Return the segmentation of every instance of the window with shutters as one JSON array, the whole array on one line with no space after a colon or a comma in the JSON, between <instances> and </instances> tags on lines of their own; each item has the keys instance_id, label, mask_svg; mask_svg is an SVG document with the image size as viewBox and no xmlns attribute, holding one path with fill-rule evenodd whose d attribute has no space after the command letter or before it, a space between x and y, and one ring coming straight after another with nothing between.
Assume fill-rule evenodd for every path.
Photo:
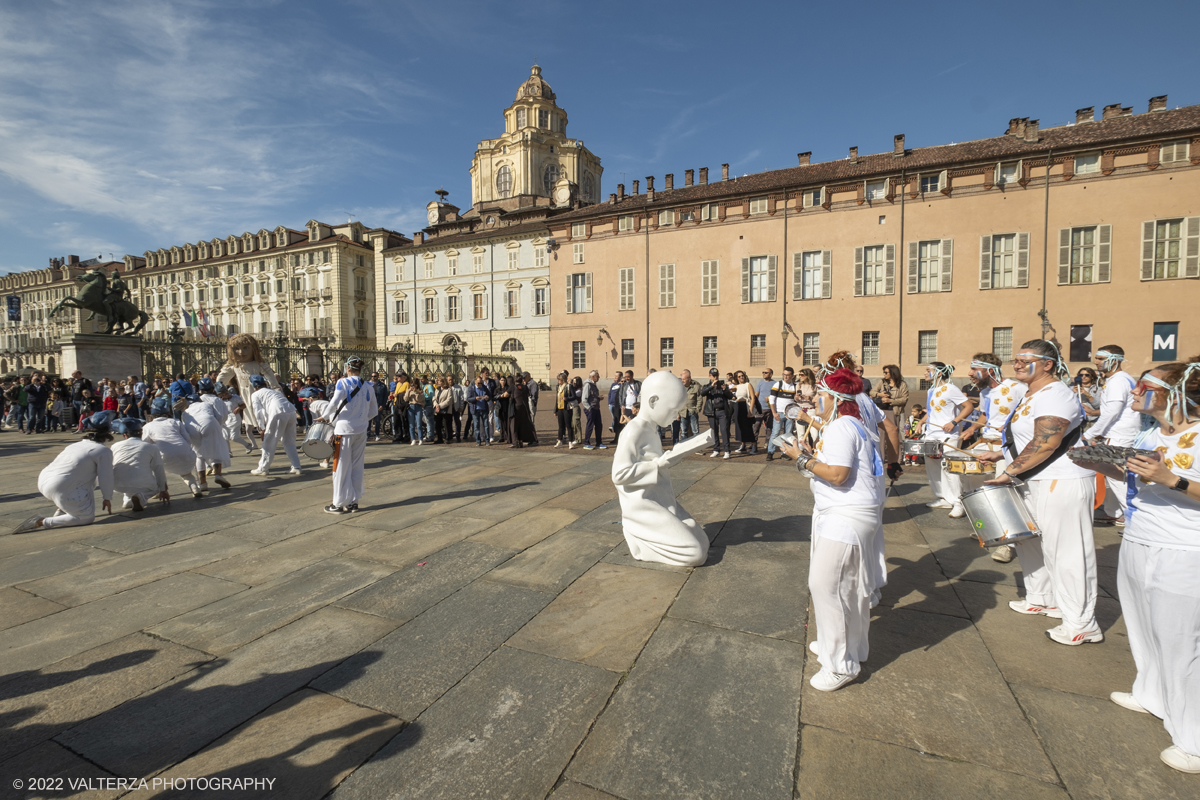
<instances>
[{"instance_id":1,"label":"window with shutters","mask_svg":"<svg viewBox=\"0 0 1200 800\"><path fill-rule=\"evenodd\" d=\"M803 207L817 207L823 204L823 188L804 190L802 197L802 203Z\"/></svg>"},{"instance_id":2,"label":"window with shutters","mask_svg":"<svg viewBox=\"0 0 1200 800\"><path fill-rule=\"evenodd\" d=\"M768 209L767 197L765 196L751 198L750 203L750 214L766 214Z\"/></svg>"},{"instance_id":3,"label":"window with shutters","mask_svg":"<svg viewBox=\"0 0 1200 800\"><path fill-rule=\"evenodd\" d=\"M1011 360L1013 353L1013 328L1009 327L1004 327L1000 328L993 328L991 352L1001 359L1001 363L1007 363Z\"/></svg>"},{"instance_id":4,"label":"window with shutters","mask_svg":"<svg viewBox=\"0 0 1200 800\"><path fill-rule=\"evenodd\" d=\"M586 341L572 341L572 369L582 369L586 368Z\"/></svg>"},{"instance_id":5,"label":"window with shutters","mask_svg":"<svg viewBox=\"0 0 1200 800\"><path fill-rule=\"evenodd\" d=\"M665 337L660 339L660 368L670 368L674 367L674 337Z\"/></svg>"},{"instance_id":6,"label":"window with shutters","mask_svg":"<svg viewBox=\"0 0 1200 800\"><path fill-rule=\"evenodd\" d=\"M803 343L802 366L817 366L820 362L820 333L803 333Z\"/></svg>"},{"instance_id":7,"label":"window with shutters","mask_svg":"<svg viewBox=\"0 0 1200 800\"><path fill-rule=\"evenodd\" d=\"M670 308L675 307L675 264L663 264L659 266L659 308Z\"/></svg>"},{"instance_id":8,"label":"window with shutters","mask_svg":"<svg viewBox=\"0 0 1200 800\"><path fill-rule=\"evenodd\" d=\"M1020 288L1027 288L1029 281L1029 250L1030 234L1026 232L1011 234L983 235L980 240L980 260L979 289ZM1062 242L1063 248L1060 248L1060 283L1066 282L1065 272L1067 255L1063 255L1069 248L1069 229L1065 229L1067 238Z\"/></svg>"},{"instance_id":9,"label":"window with shutters","mask_svg":"<svg viewBox=\"0 0 1200 800\"><path fill-rule=\"evenodd\" d=\"M712 368L717 366L718 348L718 337L714 336L705 336L702 340L702 366L705 368Z\"/></svg>"},{"instance_id":10,"label":"window with shutters","mask_svg":"<svg viewBox=\"0 0 1200 800\"><path fill-rule=\"evenodd\" d=\"M865 196L868 201L885 199L886 193L886 180L881 180L877 181L867 181Z\"/></svg>"},{"instance_id":11,"label":"window with shutters","mask_svg":"<svg viewBox=\"0 0 1200 800\"><path fill-rule=\"evenodd\" d=\"M548 110L540 109L538 111L538 127L546 129L549 129L550 125L550 115Z\"/></svg>"},{"instance_id":12,"label":"window with shutters","mask_svg":"<svg viewBox=\"0 0 1200 800\"><path fill-rule=\"evenodd\" d=\"M472 294L473 306L473 319L478 320L482 320L487 318L487 293L477 292Z\"/></svg>"},{"instance_id":13,"label":"window with shutters","mask_svg":"<svg viewBox=\"0 0 1200 800\"><path fill-rule=\"evenodd\" d=\"M543 246L538 246L534 248L533 258L534 256L534 267L547 267L546 252L546 248Z\"/></svg>"},{"instance_id":14,"label":"window with shutters","mask_svg":"<svg viewBox=\"0 0 1200 800\"><path fill-rule=\"evenodd\" d=\"M1179 278L1181 273L1180 268L1184 223L1183 218L1173 220L1159 220L1155 223L1153 243L1153 279Z\"/></svg>"},{"instance_id":15,"label":"window with shutters","mask_svg":"<svg viewBox=\"0 0 1200 800\"><path fill-rule=\"evenodd\" d=\"M1092 153L1074 157L1074 174L1079 175L1099 173L1100 169L1100 153Z\"/></svg>"},{"instance_id":16,"label":"window with shutters","mask_svg":"<svg viewBox=\"0 0 1200 800\"><path fill-rule=\"evenodd\" d=\"M793 279L794 300L823 298L823 270L822 251L807 251L799 254L799 263L795 265Z\"/></svg>"},{"instance_id":17,"label":"window with shutters","mask_svg":"<svg viewBox=\"0 0 1200 800\"><path fill-rule=\"evenodd\" d=\"M879 350L879 331L864 331L862 334L862 357L861 364L868 365L875 365L880 363Z\"/></svg>"},{"instance_id":18,"label":"window with shutters","mask_svg":"<svg viewBox=\"0 0 1200 800\"><path fill-rule=\"evenodd\" d=\"M401 282L405 280L404 262L395 262L395 281Z\"/></svg>"},{"instance_id":19,"label":"window with shutters","mask_svg":"<svg viewBox=\"0 0 1200 800\"><path fill-rule=\"evenodd\" d=\"M592 288L591 273L575 273L567 276L567 313L588 313L592 311Z\"/></svg>"},{"instance_id":20,"label":"window with shutters","mask_svg":"<svg viewBox=\"0 0 1200 800\"><path fill-rule=\"evenodd\" d=\"M776 256L756 256L743 259L742 272L742 302L774 302L776 298Z\"/></svg>"},{"instance_id":21,"label":"window with shutters","mask_svg":"<svg viewBox=\"0 0 1200 800\"><path fill-rule=\"evenodd\" d=\"M581 264L585 263L585 250L584 252L585 245L582 243L573 244L573 264Z\"/></svg>"},{"instance_id":22,"label":"window with shutters","mask_svg":"<svg viewBox=\"0 0 1200 800\"><path fill-rule=\"evenodd\" d=\"M527 109L520 108L516 110L515 119L516 128L520 129L521 128L527 127Z\"/></svg>"},{"instance_id":23,"label":"window with shutters","mask_svg":"<svg viewBox=\"0 0 1200 800\"><path fill-rule=\"evenodd\" d=\"M571 238L583 238L586 234L586 223L573 223L571 226Z\"/></svg>"},{"instance_id":24,"label":"window with shutters","mask_svg":"<svg viewBox=\"0 0 1200 800\"><path fill-rule=\"evenodd\" d=\"M658 224L660 227L674 224L674 211L669 209L660 211L658 215Z\"/></svg>"},{"instance_id":25,"label":"window with shutters","mask_svg":"<svg viewBox=\"0 0 1200 800\"><path fill-rule=\"evenodd\" d=\"M695 222L695 211L684 211L680 213L680 222Z\"/></svg>"},{"instance_id":26,"label":"window with shutters","mask_svg":"<svg viewBox=\"0 0 1200 800\"><path fill-rule=\"evenodd\" d=\"M1010 162L1008 163L1001 163L998 167L995 180L995 185L1007 185L1016 184L1019 179L1020 162Z\"/></svg>"},{"instance_id":27,"label":"window with shutters","mask_svg":"<svg viewBox=\"0 0 1200 800\"><path fill-rule=\"evenodd\" d=\"M502 199L510 197L512 190L513 181L512 172L509 166L504 165L497 170L495 182L496 182L497 197Z\"/></svg>"},{"instance_id":28,"label":"window with shutters","mask_svg":"<svg viewBox=\"0 0 1200 800\"><path fill-rule=\"evenodd\" d=\"M751 336L750 351L750 367L757 367L765 366L767 361L766 352L767 347L765 334L756 334Z\"/></svg>"},{"instance_id":29,"label":"window with shutters","mask_svg":"<svg viewBox=\"0 0 1200 800\"><path fill-rule=\"evenodd\" d=\"M938 332L936 331L919 331L918 338L918 360L920 364L924 365L938 360Z\"/></svg>"},{"instance_id":30,"label":"window with shutters","mask_svg":"<svg viewBox=\"0 0 1200 800\"><path fill-rule=\"evenodd\" d=\"M719 211L718 204L714 203L709 203L701 205L701 221L710 221L719 220Z\"/></svg>"},{"instance_id":31,"label":"window with shutters","mask_svg":"<svg viewBox=\"0 0 1200 800\"><path fill-rule=\"evenodd\" d=\"M430 258L424 260L424 277L431 280L434 276L434 259Z\"/></svg>"},{"instance_id":32,"label":"window with shutters","mask_svg":"<svg viewBox=\"0 0 1200 800\"><path fill-rule=\"evenodd\" d=\"M618 224L618 231L630 231L634 229L634 219L633 215L623 215L619 217Z\"/></svg>"},{"instance_id":33,"label":"window with shutters","mask_svg":"<svg viewBox=\"0 0 1200 800\"><path fill-rule=\"evenodd\" d=\"M508 318L515 318L520 317L520 289L508 289L505 293L505 307L506 311L505 316Z\"/></svg>"},{"instance_id":34,"label":"window with shutters","mask_svg":"<svg viewBox=\"0 0 1200 800\"><path fill-rule=\"evenodd\" d=\"M461 307L460 296L457 294L451 294L446 296L446 317L448 322L456 322L461 321Z\"/></svg>"},{"instance_id":35,"label":"window with shutters","mask_svg":"<svg viewBox=\"0 0 1200 800\"><path fill-rule=\"evenodd\" d=\"M940 189L940 179L938 175L930 175L928 176L922 176L920 180L920 191L924 194L938 192Z\"/></svg>"},{"instance_id":36,"label":"window with shutters","mask_svg":"<svg viewBox=\"0 0 1200 800\"><path fill-rule=\"evenodd\" d=\"M992 236L992 243L991 288L1008 288L1016 285L1016 274L1017 258L1015 233Z\"/></svg>"},{"instance_id":37,"label":"window with shutters","mask_svg":"<svg viewBox=\"0 0 1200 800\"><path fill-rule=\"evenodd\" d=\"M447 276L457 276L458 272L458 261L457 257L447 257Z\"/></svg>"},{"instance_id":38,"label":"window with shutters","mask_svg":"<svg viewBox=\"0 0 1200 800\"><path fill-rule=\"evenodd\" d=\"M424 297L424 323L434 323L438 321L437 302L437 297Z\"/></svg>"},{"instance_id":39,"label":"window with shutters","mask_svg":"<svg viewBox=\"0 0 1200 800\"><path fill-rule=\"evenodd\" d=\"M918 243L917 292L921 293L941 291L940 269L941 265L941 241L936 239L931 241L922 241Z\"/></svg>"},{"instance_id":40,"label":"window with shutters","mask_svg":"<svg viewBox=\"0 0 1200 800\"><path fill-rule=\"evenodd\" d=\"M549 307L548 298L549 289L546 287L537 287L534 289L533 316L547 316Z\"/></svg>"},{"instance_id":41,"label":"window with shutters","mask_svg":"<svg viewBox=\"0 0 1200 800\"><path fill-rule=\"evenodd\" d=\"M406 300L400 299L394 301L394 314L393 319L394 323L401 325L407 325L409 322L409 317Z\"/></svg>"},{"instance_id":42,"label":"window with shutters","mask_svg":"<svg viewBox=\"0 0 1200 800\"><path fill-rule=\"evenodd\" d=\"M1076 228L1070 230L1070 267L1069 284L1087 284L1095 282L1096 245L1097 229L1093 227Z\"/></svg>"},{"instance_id":43,"label":"window with shutters","mask_svg":"<svg viewBox=\"0 0 1200 800\"><path fill-rule=\"evenodd\" d=\"M863 260L863 295L868 296L885 294L884 288L885 268L885 249L883 245L864 247Z\"/></svg>"},{"instance_id":44,"label":"window with shutters","mask_svg":"<svg viewBox=\"0 0 1200 800\"><path fill-rule=\"evenodd\" d=\"M479 274L484 272L484 253L473 253L472 263L473 273Z\"/></svg>"},{"instance_id":45,"label":"window with shutters","mask_svg":"<svg viewBox=\"0 0 1200 800\"><path fill-rule=\"evenodd\" d=\"M517 249L512 249L508 251L507 258L507 265L509 270L517 270L520 266L520 251Z\"/></svg>"},{"instance_id":46,"label":"window with shutters","mask_svg":"<svg viewBox=\"0 0 1200 800\"><path fill-rule=\"evenodd\" d=\"M628 267L619 269L619 310L624 311L635 309L634 268Z\"/></svg>"},{"instance_id":47,"label":"window with shutters","mask_svg":"<svg viewBox=\"0 0 1200 800\"><path fill-rule=\"evenodd\" d=\"M1175 142L1167 143L1160 148L1159 161L1164 164L1169 163L1183 162L1188 160L1189 156L1189 144L1188 140L1180 140Z\"/></svg>"},{"instance_id":48,"label":"window with shutters","mask_svg":"<svg viewBox=\"0 0 1200 800\"><path fill-rule=\"evenodd\" d=\"M702 293L701 304L706 306L719 304L719 260L706 260L701 262L701 285Z\"/></svg>"},{"instance_id":49,"label":"window with shutters","mask_svg":"<svg viewBox=\"0 0 1200 800\"><path fill-rule=\"evenodd\" d=\"M635 340L631 338L621 340L622 367L634 367L635 350L634 350Z\"/></svg>"}]
</instances>

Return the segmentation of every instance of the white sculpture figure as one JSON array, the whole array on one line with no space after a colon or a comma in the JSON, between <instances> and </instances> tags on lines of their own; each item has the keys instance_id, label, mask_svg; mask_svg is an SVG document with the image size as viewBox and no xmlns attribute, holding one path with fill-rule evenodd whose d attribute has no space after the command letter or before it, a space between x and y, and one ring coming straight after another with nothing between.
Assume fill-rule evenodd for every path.
<instances>
[{"instance_id":1,"label":"white sculpture figure","mask_svg":"<svg viewBox=\"0 0 1200 800\"><path fill-rule=\"evenodd\" d=\"M686 391L681 381L672 374L659 371L648 376L642 385L639 414L621 431L612 468L612 479L617 488L623 516L624 535L632 555L639 560L686 566L701 565L706 559L710 542L701 525L677 502L667 467L691 452L704 447L711 435L700 436L679 445L670 453L664 454L657 428L669 426L686 402Z\"/></svg>"}]
</instances>

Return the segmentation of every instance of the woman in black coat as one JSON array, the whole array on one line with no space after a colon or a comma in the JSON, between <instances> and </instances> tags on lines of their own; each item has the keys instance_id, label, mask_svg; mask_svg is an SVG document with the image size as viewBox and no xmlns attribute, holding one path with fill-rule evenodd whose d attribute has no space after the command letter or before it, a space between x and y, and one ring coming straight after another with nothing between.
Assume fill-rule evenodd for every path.
<instances>
[{"instance_id":1,"label":"woman in black coat","mask_svg":"<svg viewBox=\"0 0 1200 800\"><path fill-rule=\"evenodd\" d=\"M511 414L510 410L512 395L512 388L511 379L501 375L498 382L495 401L499 424L497 434L502 440L512 444L509 421Z\"/></svg>"},{"instance_id":2,"label":"woman in black coat","mask_svg":"<svg viewBox=\"0 0 1200 800\"><path fill-rule=\"evenodd\" d=\"M711 382L700 389L700 394L705 397L704 410L714 437L714 449L710 457L717 457L723 450L725 459L729 459L731 450L730 437L730 429L734 407L732 400L733 394L724 382L715 374L717 370L711 370Z\"/></svg>"},{"instance_id":3,"label":"woman in black coat","mask_svg":"<svg viewBox=\"0 0 1200 800\"><path fill-rule=\"evenodd\" d=\"M527 443L536 443L537 437L530 413L529 392L524 379L520 374L514 378L514 384L510 393L510 406L508 414L509 435L510 447L521 448Z\"/></svg>"}]
</instances>

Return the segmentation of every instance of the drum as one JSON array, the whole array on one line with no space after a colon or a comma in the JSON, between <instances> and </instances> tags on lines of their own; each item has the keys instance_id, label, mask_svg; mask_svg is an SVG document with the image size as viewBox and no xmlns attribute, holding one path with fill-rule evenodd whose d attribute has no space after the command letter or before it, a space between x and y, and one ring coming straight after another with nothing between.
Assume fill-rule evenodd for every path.
<instances>
[{"instance_id":1,"label":"drum","mask_svg":"<svg viewBox=\"0 0 1200 800\"><path fill-rule=\"evenodd\" d=\"M902 451L904 455L913 456L921 456L931 459L942 459L942 454L943 444L941 441L922 439L910 439L902 442Z\"/></svg>"},{"instance_id":2,"label":"drum","mask_svg":"<svg viewBox=\"0 0 1200 800\"><path fill-rule=\"evenodd\" d=\"M984 486L962 496L962 502L968 519L971 523L982 548L1010 544L1015 544L1041 535L1041 532L1016 488L1010 485Z\"/></svg>"},{"instance_id":3,"label":"drum","mask_svg":"<svg viewBox=\"0 0 1200 800\"><path fill-rule=\"evenodd\" d=\"M983 462L964 454L956 453L944 455L944 466L947 472L968 475L994 475L996 467L995 463Z\"/></svg>"},{"instance_id":4,"label":"drum","mask_svg":"<svg viewBox=\"0 0 1200 800\"><path fill-rule=\"evenodd\" d=\"M334 425L324 422L317 422L310 426L300 449L307 456L317 461L329 459L334 454Z\"/></svg>"}]
</instances>

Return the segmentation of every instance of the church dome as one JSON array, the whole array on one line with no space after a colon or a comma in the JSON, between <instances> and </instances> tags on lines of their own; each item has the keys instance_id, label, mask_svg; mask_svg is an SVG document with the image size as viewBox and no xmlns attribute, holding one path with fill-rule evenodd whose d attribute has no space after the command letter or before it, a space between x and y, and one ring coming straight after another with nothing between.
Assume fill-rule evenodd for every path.
<instances>
[{"instance_id":1,"label":"church dome","mask_svg":"<svg viewBox=\"0 0 1200 800\"><path fill-rule=\"evenodd\" d=\"M556 97L549 84L544 81L541 76L541 68L535 64L531 70L531 75L519 88L516 97L517 101L528 97L537 98L543 98L553 102Z\"/></svg>"}]
</instances>

